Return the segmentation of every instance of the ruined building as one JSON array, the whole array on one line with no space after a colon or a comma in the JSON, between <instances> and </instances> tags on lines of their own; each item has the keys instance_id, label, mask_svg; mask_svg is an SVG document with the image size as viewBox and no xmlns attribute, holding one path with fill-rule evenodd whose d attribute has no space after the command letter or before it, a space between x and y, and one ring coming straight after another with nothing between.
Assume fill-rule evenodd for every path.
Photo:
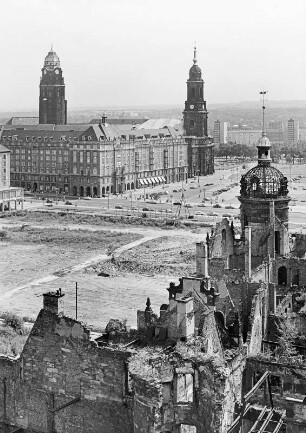
<instances>
[{"instance_id":1,"label":"ruined building","mask_svg":"<svg viewBox=\"0 0 306 433\"><path fill-rule=\"evenodd\" d=\"M288 230L288 197L287 179L270 164L270 143L263 131L258 147L258 165L242 176L240 193L241 213L241 227L235 227L226 219L216 225L211 234L196 244L196 274L180 278L178 284L172 283L168 287L169 303L161 305L159 314L153 313L149 298L145 307L137 312L137 329L129 329L123 321L111 320L102 334L94 335L80 322L64 315L64 295L60 290L44 294L43 305L21 354L15 358L0 356L0 431L76 433L74 432L106 433L301 433L306 431L306 346L305 341L306 317L306 237L301 234L291 235Z\"/></svg>"},{"instance_id":2,"label":"ruined building","mask_svg":"<svg viewBox=\"0 0 306 433\"><path fill-rule=\"evenodd\" d=\"M205 245L209 254L209 273L212 283L220 294L217 305L218 310L224 315L224 321L230 325L233 317L238 317L243 341L247 348L246 364L242 382L242 396L240 413L228 432L285 432L300 433L306 431L306 413L304 409L306 390L306 347L304 333L306 322L305 312L306 264L306 235L288 232L288 204L290 200L288 193L287 180L280 171L271 165L270 150L270 143L264 130L258 144L258 164L242 176L239 200L241 227L235 227L225 219L218 224Z\"/></svg>"}]
</instances>

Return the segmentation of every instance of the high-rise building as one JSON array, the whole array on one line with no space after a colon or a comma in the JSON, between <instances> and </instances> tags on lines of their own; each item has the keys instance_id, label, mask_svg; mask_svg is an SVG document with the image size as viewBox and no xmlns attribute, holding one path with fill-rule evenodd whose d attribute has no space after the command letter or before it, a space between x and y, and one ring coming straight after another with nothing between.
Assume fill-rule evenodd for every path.
<instances>
[{"instance_id":1,"label":"high-rise building","mask_svg":"<svg viewBox=\"0 0 306 433\"><path fill-rule=\"evenodd\" d=\"M293 119L289 119L287 125L287 141L290 143L296 143L299 139L299 121Z\"/></svg>"},{"instance_id":2,"label":"high-rise building","mask_svg":"<svg viewBox=\"0 0 306 433\"><path fill-rule=\"evenodd\" d=\"M241 129L232 128L228 130L227 138L228 136L228 141L232 142L232 143L244 145L252 147L256 145L262 134L262 131L258 129L259 130Z\"/></svg>"},{"instance_id":3,"label":"high-rise building","mask_svg":"<svg viewBox=\"0 0 306 433\"><path fill-rule=\"evenodd\" d=\"M227 142L227 137L228 133L227 130L228 126L227 122L220 122L220 120L216 120L214 123L214 144L226 144Z\"/></svg>"},{"instance_id":4,"label":"high-rise building","mask_svg":"<svg viewBox=\"0 0 306 433\"><path fill-rule=\"evenodd\" d=\"M61 125L67 123L67 102L65 99L65 85L59 58L52 48L51 49L45 59L43 68L42 69L42 76L40 82L39 111L39 124L50 124Z\"/></svg>"},{"instance_id":5,"label":"high-rise building","mask_svg":"<svg viewBox=\"0 0 306 433\"><path fill-rule=\"evenodd\" d=\"M200 68L197 64L196 50L195 46L194 51L193 64L189 71L189 77L187 81L187 99L185 102L185 108L183 113L184 117L184 124L185 134L188 136L207 137L207 117L208 113L206 109L206 102L204 99L204 82Z\"/></svg>"}]
</instances>

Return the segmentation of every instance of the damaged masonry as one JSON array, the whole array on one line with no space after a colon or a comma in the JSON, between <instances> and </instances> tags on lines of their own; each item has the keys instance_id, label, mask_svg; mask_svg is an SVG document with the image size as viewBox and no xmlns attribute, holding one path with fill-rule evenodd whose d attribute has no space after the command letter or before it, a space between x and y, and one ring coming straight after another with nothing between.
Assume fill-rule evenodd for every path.
<instances>
[{"instance_id":1,"label":"damaged masonry","mask_svg":"<svg viewBox=\"0 0 306 433\"><path fill-rule=\"evenodd\" d=\"M159 315L153 312L148 298L146 305L137 312L137 329L129 329L126 324L115 319L109 322L103 334L93 337L83 324L64 315L63 305L64 293L60 290L43 294L43 305L20 356L16 358L0 356L0 397L1 431L7 432L112 433L251 433L280 432L301 433L306 431L306 366L305 358L306 301L306 237L301 234L293 236L288 231L288 202L287 179L275 168L271 166L270 143L263 131L258 147L258 165L247 172L241 179L240 201L241 205L241 233L225 219L215 227L211 235L196 244L196 276L179 278L179 284L171 283L168 289L169 303L161 305Z\"/></svg>"}]
</instances>

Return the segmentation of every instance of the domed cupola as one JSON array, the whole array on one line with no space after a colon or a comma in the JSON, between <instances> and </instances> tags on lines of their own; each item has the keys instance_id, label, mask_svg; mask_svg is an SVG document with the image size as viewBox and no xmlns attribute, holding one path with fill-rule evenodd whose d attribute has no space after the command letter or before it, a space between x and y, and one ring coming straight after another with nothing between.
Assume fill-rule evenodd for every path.
<instances>
[{"instance_id":1,"label":"domed cupola","mask_svg":"<svg viewBox=\"0 0 306 433\"><path fill-rule=\"evenodd\" d=\"M289 248L287 240L288 228L288 204L290 200L288 196L288 182L286 177L276 168L271 165L271 158L270 154L271 144L266 134L264 127L265 106L264 105L264 96L266 92L260 92L263 96L263 126L262 135L258 142L258 162L256 166L252 168L244 175L242 175L240 183L241 186L239 199L240 203L240 214L242 234L243 239L246 235L246 230L251 231L251 244L252 267L257 266L266 258L269 253L272 258L276 254L286 254Z\"/></svg>"},{"instance_id":2,"label":"domed cupola","mask_svg":"<svg viewBox=\"0 0 306 433\"><path fill-rule=\"evenodd\" d=\"M189 80L193 81L202 80L201 75L201 69L197 64L197 56L196 47L194 47L194 53L193 64L189 71Z\"/></svg>"},{"instance_id":3,"label":"domed cupola","mask_svg":"<svg viewBox=\"0 0 306 433\"><path fill-rule=\"evenodd\" d=\"M58 55L53 51L53 47L51 47L51 49L48 53L46 57L45 56L44 67L47 69L53 69L56 67L60 67L60 61Z\"/></svg>"},{"instance_id":4,"label":"domed cupola","mask_svg":"<svg viewBox=\"0 0 306 433\"><path fill-rule=\"evenodd\" d=\"M243 175L240 182L241 186L240 193L242 197L251 198L271 198L286 197L288 193L287 185L288 183L287 178L277 169L271 165L270 151L271 147L270 141L266 135L265 131L263 131L262 136L259 140L257 145L258 151L258 165L249 170L245 175Z\"/></svg>"}]
</instances>

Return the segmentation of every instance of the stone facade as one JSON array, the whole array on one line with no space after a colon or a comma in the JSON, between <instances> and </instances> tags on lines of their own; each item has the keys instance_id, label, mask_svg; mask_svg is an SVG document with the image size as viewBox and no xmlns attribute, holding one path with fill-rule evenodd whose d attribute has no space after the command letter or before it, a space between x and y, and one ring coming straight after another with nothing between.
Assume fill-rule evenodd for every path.
<instances>
[{"instance_id":1,"label":"stone facade","mask_svg":"<svg viewBox=\"0 0 306 433\"><path fill-rule=\"evenodd\" d=\"M42 76L40 82L39 111L39 124L50 124L63 125L67 123L67 102L65 99L65 84L59 59L56 53L51 49L47 56L46 56L42 70Z\"/></svg>"}]
</instances>

